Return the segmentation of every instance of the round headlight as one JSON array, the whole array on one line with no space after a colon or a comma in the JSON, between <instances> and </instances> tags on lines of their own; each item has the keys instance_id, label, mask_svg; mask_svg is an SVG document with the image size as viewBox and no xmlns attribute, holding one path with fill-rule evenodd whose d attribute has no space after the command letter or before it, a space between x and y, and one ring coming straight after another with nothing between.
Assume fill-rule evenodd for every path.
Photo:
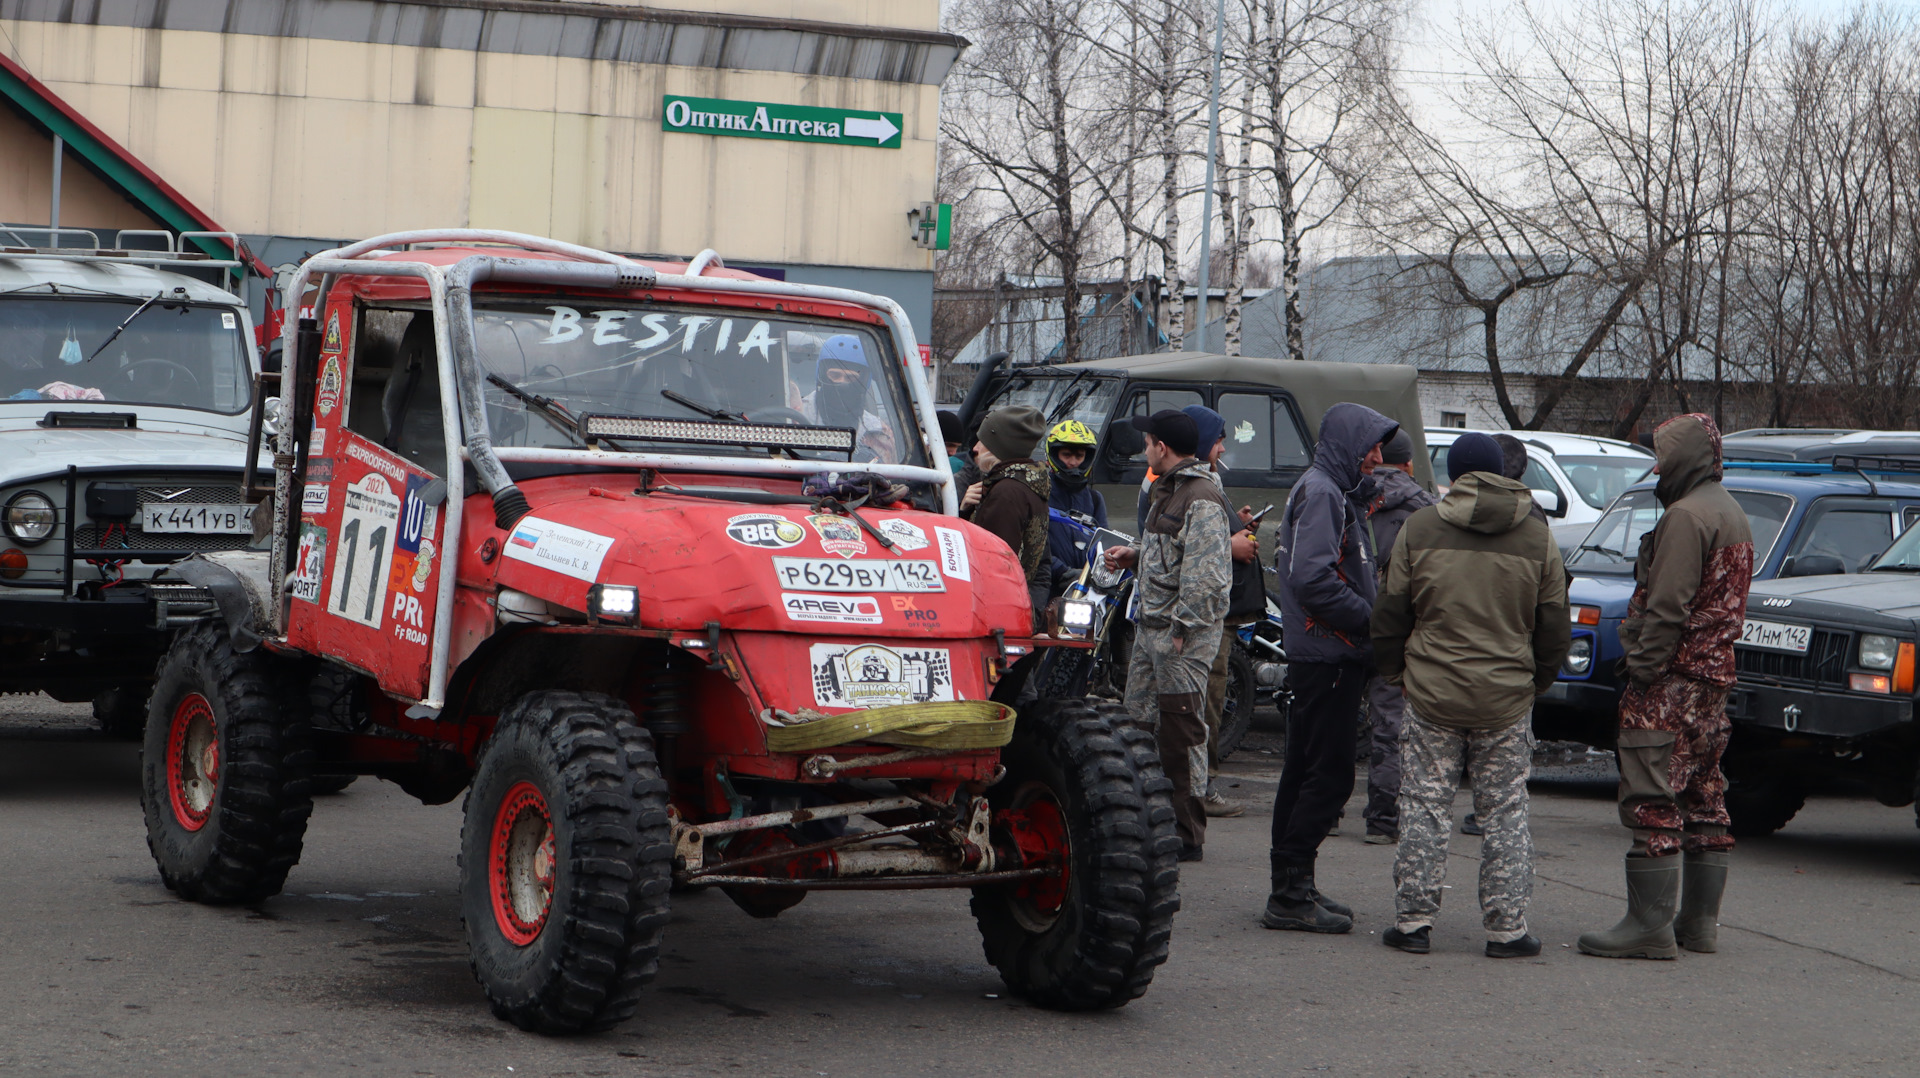
<instances>
[{"instance_id":1,"label":"round headlight","mask_svg":"<svg viewBox=\"0 0 1920 1078\"><path fill-rule=\"evenodd\" d=\"M1580 636L1573 640L1567 656L1563 663L1563 669L1566 673L1578 675L1586 673L1591 666L1593 642L1592 637Z\"/></svg>"},{"instance_id":2,"label":"round headlight","mask_svg":"<svg viewBox=\"0 0 1920 1078\"><path fill-rule=\"evenodd\" d=\"M1873 669L1890 670L1895 664L1897 653L1897 641L1887 635L1867 634L1860 637L1859 652L1859 661L1861 666Z\"/></svg>"},{"instance_id":3,"label":"round headlight","mask_svg":"<svg viewBox=\"0 0 1920 1078\"><path fill-rule=\"evenodd\" d=\"M55 508L47 497L35 491L28 491L17 495L6 504L2 523L7 534L22 545L33 545L44 541L52 535L57 519Z\"/></svg>"}]
</instances>

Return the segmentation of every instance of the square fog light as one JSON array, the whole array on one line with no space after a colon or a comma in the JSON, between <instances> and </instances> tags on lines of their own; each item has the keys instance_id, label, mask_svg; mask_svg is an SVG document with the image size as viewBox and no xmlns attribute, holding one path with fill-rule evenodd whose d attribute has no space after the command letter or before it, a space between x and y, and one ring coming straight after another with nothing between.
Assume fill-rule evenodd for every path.
<instances>
[{"instance_id":1,"label":"square fog light","mask_svg":"<svg viewBox=\"0 0 1920 1078\"><path fill-rule=\"evenodd\" d=\"M629 585L595 584L588 589L588 613L590 621L632 626L638 624L638 596L637 587Z\"/></svg>"}]
</instances>

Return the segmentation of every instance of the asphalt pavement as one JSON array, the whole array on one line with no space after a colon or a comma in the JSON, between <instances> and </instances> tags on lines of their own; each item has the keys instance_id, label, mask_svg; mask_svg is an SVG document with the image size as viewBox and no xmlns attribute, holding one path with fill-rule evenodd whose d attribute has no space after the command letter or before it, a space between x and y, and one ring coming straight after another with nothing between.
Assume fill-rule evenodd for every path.
<instances>
[{"instance_id":1,"label":"asphalt pavement","mask_svg":"<svg viewBox=\"0 0 1920 1078\"><path fill-rule=\"evenodd\" d=\"M982 958L963 892L817 894L772 922L751 920L717 892L678 900L659 979L637 1019L607 1034L562 1040L526 1035L493 1019L467 967L455 891L459 804L427 808L371 779L317 803L304 854L283 895L253 908L206 908L178 901L161 886L143 842L136 747L90 739L85 708L20 697L0 701L0 893L9 914L0 955L0 1075L798 1075L1375 1075L1912 1074L1920 1071L1914 1015L1920 1002L1920 840L1912 811L1841 798L1815 799L1781 835L1740 846L1722 917L1721 952L1659 963L1586 958L1570 948L1579 931L1610 925L1623 908L1620 830L1602 760L1547 760L1533 787L1537 878L1531 925L1547 946L1538 960L1487 960L1472 891L1479 840L1455 836L1453 887L1426 957L1383 948L1378 933L1391 924L1391 848L1362 845L1357 793L1342 831L1322 847L1320 885L1357 909L1356 931L1333 937L1264 931L1253 921L1266 892L1267 805L1278 760L1255 744L1229 764L1228 793L1249 806L1246 817L1213 822L1205 862L1185 867L1172 957L1145 998L1115 1012L1058 1015L1009 997Z\"/></svg>"}]
</instances>

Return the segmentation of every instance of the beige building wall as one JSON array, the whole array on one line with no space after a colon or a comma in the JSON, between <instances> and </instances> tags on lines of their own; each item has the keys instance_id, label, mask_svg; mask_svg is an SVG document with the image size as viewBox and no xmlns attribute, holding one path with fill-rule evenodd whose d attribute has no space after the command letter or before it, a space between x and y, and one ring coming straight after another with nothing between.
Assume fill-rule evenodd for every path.
<instances>
[{"instance_id":1,"label":"beige building wall","mask_svg":"<svg viewBox=\"0 0 1920 1078\"><path fill-rule=\"evenodd\" d=\"M937 85L289 37L0 19L13 54L28 70L229 229L251 234L352 237L437 225L518 229L618 251L688 255L710 245L732 260L930 271L931 254L911 245L905 213L934 192ZM895 150L686 134L661 129L661 97L667 93L902 112L902 148ZM925 30L938 23L938 0L713 0L701 10L849 22L885 17L893 25Z\"/></svg>"},{"instance_id":2,"label":"beige building wall","mask_svg":"<svg viewBox=\"0 0 1920 1078\"><path fill-rule=\"evenodd\" d=\"M8 108L0 107L0 161L7 165L0 169L0 223L43 225L50 224L52 181L52 140ZM61 210L63 223L98 229L153 229L163 225L124 198L97 177L69 150L65 154L61 174ZM44 245L48 240L44 234L25 233L16 238L0 233L0 244ZM113 243L111 231L98 236L103 244ZM68 245L78 245L78 238L67 237Z\"/></svg>"}]
</instances>

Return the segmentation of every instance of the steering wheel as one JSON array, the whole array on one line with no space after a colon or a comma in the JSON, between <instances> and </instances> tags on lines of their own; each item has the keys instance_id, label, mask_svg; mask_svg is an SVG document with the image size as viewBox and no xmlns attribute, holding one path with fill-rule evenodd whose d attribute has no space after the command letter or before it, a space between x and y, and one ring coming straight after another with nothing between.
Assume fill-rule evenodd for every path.
<instances>
[{"instance_id":1,"label":"steering wheel","mask_svg":"<svg viewBox=\"0 0 1920 1078\"><path fill-rule=\"evenodd\" d=\"M133 385L143 389L149 389L156 395L167 394L179 399L172 391L183 374L197 395L200 387L197 377L191 369L177 362L162 358L148 358L134 361L121 370L120 375ZM167 374L164 383L150 386L143 383L143 379L135 377L135 372L144 368L166 368Z\"/></svg>"},{"instance_id":2,"label":"steering wheel","mask_svg":"<svg viewBox=\"0 0 1920 1078\"><path fill-rule=\"evenodd\" d=\"M768 406L745 413L749 420L758 423L800 426L813 426L815 422L798 410L782 406Z\"/></svg>"}]
</instances>

